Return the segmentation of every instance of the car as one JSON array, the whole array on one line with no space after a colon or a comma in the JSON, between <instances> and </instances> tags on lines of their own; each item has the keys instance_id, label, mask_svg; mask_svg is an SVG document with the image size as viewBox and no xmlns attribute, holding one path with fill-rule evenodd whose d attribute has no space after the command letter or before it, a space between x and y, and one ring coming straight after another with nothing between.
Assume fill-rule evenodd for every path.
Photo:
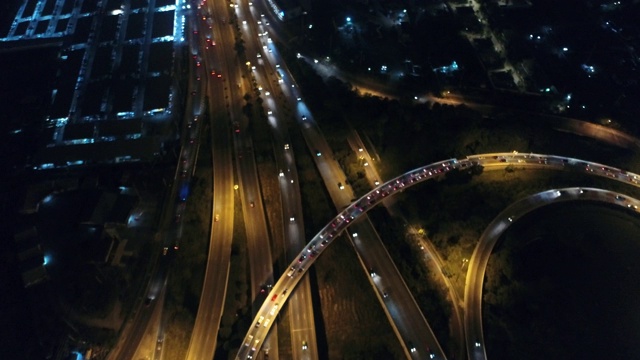
<instances>
[{"instance_id":1,"label":"car","mask_svg":"<svg viewBox=\"0 0 640 360\"><path fill-rule=\"evenodd\" d=\"M417 350L413 343L410 340L407 344L407 346L409 349L411 353L415 353Z\"/></svg>"},{"instance_id":2,"label":"car","mask_svg":"<svg viewBox=\"0 0 640 360\"><path fill-rule=\"evenodd\" d=\"M215 214L214 218L214 222L218 222L219 220L219 214Z\"/></svg>"},{"instance_id":3,"label":"car","mask_svg":"<svg viewBox=\"0 0 640 360\"><path fill-rule=\"evenodd\" d=\"M289 144L284 144L284 150L289 150L290 146Z\"/></svg>"},{"instance_id":4,"label":"car","mask_svg":"<svg viewBox=\"0 0 640 360\"><path fill-rule=\"evenodd\" d=\"M270 319L266 319L263 326L266 327L269 325L270 321Z\"/></svg>"},{"instance_id":5,"label":"car","mask_svg":"<svg viewBox=\"0 0 640 360\"><path fill-rule=\"evenodd\" d=\"M297 270L293 267L291 267L287 275L287 276L291 277L295 274L295 270Z\"/></svg>"},{"instance_id":6,"label":"car","mask_svg":"<svg viewBox=\"0 0 640 360\"><path fill-rule=\"evenodd\" d=\"M293 215L289 217L291 218L289 219L291 223L295 222L295 218Z\"/></svg>"},{"instance_id":7,"label":"car","mask_svg":"<svg viewBox=\"0 0 640 360\"><path fill-rule=\"evenodd\" d=\"M343 184L340 182L338 182L338 188L341 190L345 189L344 188Z\"/></svg>"},{"instance_id":8,"label":"car","mask_svg":"<svg viewBox=\"0 0 640 360\"><path fill-rule=\"evenodd\" d=\"M313 250L310 255L312 257L314 257L318 255L318 252L314 250Z\"/></svg>"},{"instance_id":9,"label":"car","mask_svg":"<svg viewBox=\"0 0 640 360\"><path fill-rule=\"evenodd\" d=\"M370 274L371 277L375 277L377 275L375 271L371 268L370 270L369 268Z\"/></svg>"},{"instance_id":10,"label":"car","mask_svg":"<svg viewBox=\"0 0 640 360\"><path fill-rule=\"evenodd\" d=\"M326 246L324 245L328 244L328 240L324 239L326 240L324 240L321 242L321 246Z\"/></svg>"},{"instance_id":11,"label":"car","mask_svg":"<svg viewBox=\"0 0 640 360\"><path fill-rule=\"evenodd\" d=\"M151 306L150 305L153 300L153 298L151 297L147 297L144 302L145 307Z\"/></svg>"},{"instance_id":12,"label":"car","mask_svg":"<svg viewBox=\"0 0 640 360\"><path fill-rule=\"evenodd\" d=\"M277 298L278 294L274 294L272 298L271 297L271 301L275 301Z\"/></svg>"},{"instance_id":13,"label":"car","mask_svg":"<svg viewBox=\"0 0 640 360\"><path fill-rule=\"evenodd\" d=\"M299 263L301 263L305 260L307 256L303 254L298 260Z\"/></svg>"},{"instance_id":14,"label":"car","mask_svg":"<svg viewBox=\"0 0 640 360\"><path fill-rule=\"evenodd\" d=\"M625 199L624 197L620 195L616 195L615 199L619 201L624 201Z\"/></svg>"},{"instance_id":15,"label":"car","mask_svg":"<svg viewBox=\"0 0 640 360\"><path fill-rule=\"evenodd\" d=\"M253 208L255 207L255 205L254 201L251 201L250 203L250 207Z\"/></svg>"},{"instance_id":16,"label":"car","mask_svg":"<svg viewBox=\"0 0 640 360\"><path fill-rule=\"evenodd\" d=\"M388 293L387 292L383 292L383 298L387 298L388 297Z\"/></svg>"},{"instance_id":17,"label":"car","mask_svg":"<svg viewBox=\"0 0 640 360\"><path fill-rule=\"evenodd\" d=\"M317 149L315 149L315 153L317 157L320 157L322 155L320 151Z\"/></svg>"},{"instance_id":18,"label":"car","mask_svg":"<svg viewBox=\"0 0 640 360\"><path fill-rule=\"evenodd\" d=\"M302 342L302 350L306 350L308 349L308 345L306 340Z\"/></svg>"},{"instance_id":19,"label":"car","mask_svg":"<svg viewBox=\"0 0 640 360\"><path fill-rule=\"evenodd\" d=\"M212 70L210 74L212 75L210 76L212 76L216 75L216 71L214 70Z\"/></svg>"},{"instance_id":20,"label":"car","mask_svg":"<svg viewBox=\"0 0 640 360\"><path fill-rule=\"evenodd\" d=\"M196 91L195 90L191 92L191 95L194 96L196 95Z\"/></svg>"},{"instance_id":21,"label":"car","mask_svg":"<svg viewBox=\"0 0 640 360\"><path fill-rule=\"evenodd\" d=\"M280 304L276 303L270 312L271 313L269 314L273 316L277 310L279 306L279 305Z\"/></svg>"},{"instance_id":22,"label":"car","mask_svg":"<svg viewBox=\"0 0 640 360\"><path fill-rule=\"evenodd\" d=\"M255 326L255 327L259 327L263 320L264 320L264 316L260 316L260 317L258 321Z\"/></svg>"},{"instance_id":23,"label":"car","mask_svg":"<svg viewBox=\"0 0 640 360\"><path fill-rule=\"evenodd\" d=\"M307 118L304 114L301 118L303 121L307 120Z\"/></svg>"}]
</instances>

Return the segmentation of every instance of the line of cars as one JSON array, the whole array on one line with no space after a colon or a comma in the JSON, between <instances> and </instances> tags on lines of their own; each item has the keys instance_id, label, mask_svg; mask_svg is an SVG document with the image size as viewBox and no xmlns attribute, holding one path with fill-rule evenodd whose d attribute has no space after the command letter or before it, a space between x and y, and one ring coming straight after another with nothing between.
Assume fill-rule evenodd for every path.
<instances>
[{"instance_id":1,"label":"line of cars","mask_svg":"<svg viewBox=\"0 0 640 360\"><path fill-rule=\"evenodd\" d=\"M339 214L335 219L319 232L299 254L297 260L290 266L286 277L281 278L278 282L287 281L290 289L292 283L290 279L303 272L313 257L317 256L327 244L348 226L357 216L387 196L397 191L403 191L405 187L411 184L442 176L453 170L461 170L493 163L531 163L547 165L557 168L567 166L590 168L597 167L598 175L607 176L606 173L614 173L616 179L636 184L639 175L608 167L575 159L553 156L533 154L501 153L497 155L487 154L470 156L465 159L450 159L431 164L411 171L396 178L373 190L359 200L354 202ZM412 352L417 352L417 348L411 345L407 347ZM616 200L623 202L627 200L619 194ZM270 314L274 315L278 307L271 307ZM429 358L435 358L435 354L429 349ZM375 277L375 272L371 271L370 276ZM475 347L481 347L480 343L476 342ZM382 297L390 296L385 292ZM314 256L307 256L314 252Z\"/></svg>"}]
</instances>

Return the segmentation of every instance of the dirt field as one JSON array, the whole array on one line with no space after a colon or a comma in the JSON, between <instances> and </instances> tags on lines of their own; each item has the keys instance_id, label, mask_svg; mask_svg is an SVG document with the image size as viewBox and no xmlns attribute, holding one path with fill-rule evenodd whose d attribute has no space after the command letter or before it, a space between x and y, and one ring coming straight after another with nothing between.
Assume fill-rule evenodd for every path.
<instances>
[{"instance_id":1,"label":"dirt field","mask_svg":"<svg viewBox=\"0 0 640 360\"><path fill-rule=\"evenodd\" d=\"M320 351L326 351L326 359L399 359L404 358L399 342L395 335L375 294L371 288L365 271L361 266L353 249L346 239L340 237L327 249L314 265L317 279L322 317L326 339L326 349L320 344ZM324 330L319 325L318 332Z\"/></svg>"}]
</instances>

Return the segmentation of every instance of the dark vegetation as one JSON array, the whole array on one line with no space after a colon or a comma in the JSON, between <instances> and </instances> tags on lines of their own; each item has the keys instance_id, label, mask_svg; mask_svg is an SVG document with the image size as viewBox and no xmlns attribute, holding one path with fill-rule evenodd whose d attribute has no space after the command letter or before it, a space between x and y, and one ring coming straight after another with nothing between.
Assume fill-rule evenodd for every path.
<instances>
[{"instance_id":1,"label":"dark vegetation","mask_svg":"<svg viewBox=\"0 0 640 360\"><path fill-rule=\"evenodd\" d=\"M488 354L492 358L538 359L542 356L548 359L591 359L597 354L609 353L611 357L633 359L639 356L634 336L638 331L638 316L634 299L639 292L637 256L639 250L637 213L594 203L565 203L542 208L524 217L505 233L489 263L485 288L484 320Z\"/></svg>"}]
</instances>

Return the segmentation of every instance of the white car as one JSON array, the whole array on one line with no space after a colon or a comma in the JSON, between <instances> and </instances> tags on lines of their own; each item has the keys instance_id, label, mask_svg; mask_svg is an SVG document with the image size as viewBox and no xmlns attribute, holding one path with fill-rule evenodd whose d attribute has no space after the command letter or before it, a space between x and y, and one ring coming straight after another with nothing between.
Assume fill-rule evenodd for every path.
<instances>
[{"instance_id":1,"label":"white car","mask_svg":"<svg viewBox=\"0 0 640 360\"><path fill-rule=\"evenodd\" d=\"M279 306L280 305L276 303L270 312L270 315L274 315L277 310Z\"/></svg>"},{"instance_id":2,"label":"white car","mask_svg":"<svg viewBox=\"0 0 640 360\"><path fill-rule=\"evenodd\" d=\"M259 327L263 320L264 320L264 316L261 316L255 326L255 327Z\"/></svg>"},{"instance_id":3,"label":"white car","mask_svg":"<svg viewBox=\"0 0 640 360\"><path fill-rule=\"evenodd\" d=\"M254 337L253 335L249 335L248 340L245 344L245 346L249 346Z\"/></svg>"}]
</instances>

